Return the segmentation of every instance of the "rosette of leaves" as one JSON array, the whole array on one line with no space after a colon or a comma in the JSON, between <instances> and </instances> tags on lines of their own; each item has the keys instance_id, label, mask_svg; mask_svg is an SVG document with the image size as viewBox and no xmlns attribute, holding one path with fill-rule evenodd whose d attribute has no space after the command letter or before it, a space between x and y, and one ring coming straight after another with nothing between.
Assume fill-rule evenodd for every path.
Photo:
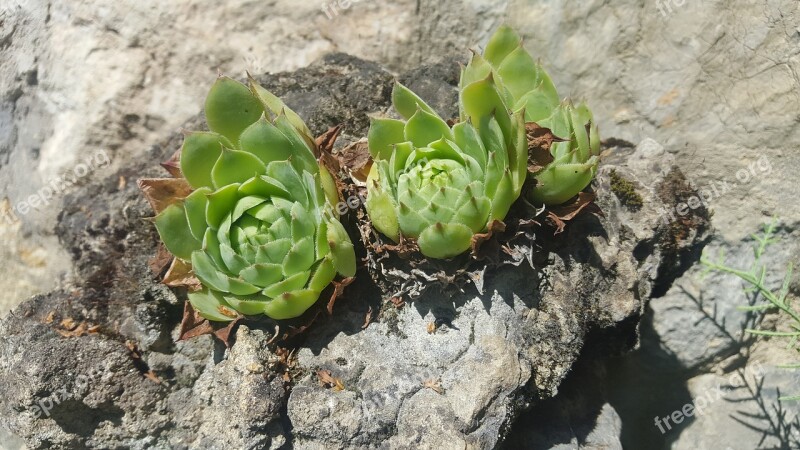
<instances>
[{"instance_id":1,"label":"rosette of leaves","mask_svg":"<svg viewBox=\"0 0 800 450\"><path fill-rule=\"evenodd\" d=\"M211 88L205 103L205 114L210 131L187 132L180 154L180 172L191 189L188 194L166 206L155 218L155 225L166 248L196 276L202 286L187 296L199 315L211 321L231 321L239 315L266 315L274 319L287 319L299 316L313 304L338 273L346 277L353 276L356 269L353 245L331 206L338 201L338 191L331 175L315 156L318 151L310 132L300 117L275 96L251 79L248 86L227 77L219 77Z\"/></svg>"},{"instance_id":2,"label":"rosette of leaves","mask_svg":"<svg viewBox=\"0 0 800 450\"><path fill-rule=\"evenodd\" d=\"M462 71L460 86L462 94L462 121L466 116L463 94L469 90L472 83L485 78L491 74L494 78L504 102L513 111L525 110L525 121L548 129L557 139L550 144L549 157L532 165L533 171L530 176L536 183L525 193L526 197L537 204L556 205L566 202L588 186L596 174L600 151L600 138L591 112L585 104L574 106L569 100L561 101L550 77L523 46L521 38L511 27L501 26L490 39L482 55L474 53L470 62Z\"/></svg>"},{"instance_id":3,"label":"rosette of leaves","mask_svg":"<svg viewBox=\"0 0 800 450\"><path fill-rule=\"evenodd\" d=\"M369 150L374 162L367 181L368 196L365 206L374 227L395 242L400 242L401 238L416 240L422 254L430 258L448 258L461 254L470 248L473 236L486 230L491 222L503 219L519 195L527 174L527 147L523 112L511 113L504 105L500 88L490 75L471 84L462 96L465 113L460 123L450 126L428 104L406 87L398 83L394 87L392 97L394 108L403 119L373 118L368 134Z\"/></svg>"}]
</instances>

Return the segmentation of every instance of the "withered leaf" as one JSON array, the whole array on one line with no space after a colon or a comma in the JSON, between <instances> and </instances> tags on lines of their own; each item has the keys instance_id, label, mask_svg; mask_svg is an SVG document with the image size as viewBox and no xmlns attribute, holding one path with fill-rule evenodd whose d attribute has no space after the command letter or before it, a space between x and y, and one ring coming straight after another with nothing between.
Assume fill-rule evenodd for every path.
<instances>
[{"instance_id":1,"label":"withered leaf","mask_svg":"<svg viewBox=\"0 0 800 450\"><path fill-rule=\"evenodd\" d=\"M169 159L161 164L161 165L172 177L177 178L183 178L182 172L180 166L180 161L181 149L178 149Z\"/></svg>"},{"instance_id":2,"label":"withered leaf","mask_svg":"<svg viewBox=\"0 0 800 450\"><path fill-rule=\"evenodd\" d=\"M435 379L431 379L424 381L422 384L423 388L427 388L432 390L441 395L444 394L444 390L441 386L439 381Z\"/></svg>"},{"instance_id":3,"label":"withered leaf","mask_svg":"<svg viewBox=\"0 0 800 450\"><path fill-rule=\"evenodd\" d=\"M162 282L166 285L172 287L186 287L191 291L198 291L202 288L202 284L200 282L194 275L191 264L183 261L175 257Z\"/></svg>"},{"instance_id":4,"label":"withered leaf","mask_svg":"<svg viewBox=\"0 0 800 450\"><path fill-rule=\"evenodd\" d=\"M334 145L343 128L341 124L328 129L328 130L314 140L320 154L316 156L321 156L325 154L332 155L333 151Z\"/></svg>"},{"instance_id":5,"label":"withered leaf","mask_svg":"<svg viewBox=\"0 0 800 450\"><path fill-rule=\"evenodd\" d=\"M170 205L182 200L192 192L192 188L184 178L144 178L137 181L139 187L157 215Z\"/></svg>"},{"instance_id":6,"label":"withered leaf","mask_svg":"<svg viewBox=\"0 0 800 450\"><path fill-rule=\"evenodd\" d=\"M532 121L526 124L526 133L528 141L528 170L533 173L537 172L555 160L550 152L551 147L554 142L563 142L564 140L554 135L550 129L540 126Z\"/></svg>"},{"instance_id":7,"label":"withered leaf","mask_svg":"<svg viewBox=\"0 0 800 450\"><path fill-rule=\"evenodd\" d=\"M340 160L342 165L348 172L353 179L362 183L366 182L368 176L373 163L372 158L369 152L368 143L365 139L361 140L349 145L343 149L340 155Z\"/></svg>"},{"instance_id":8,"label":"withered leaf","mask_svg":"<svg viewBox=\"0 0 800 450\"><path fill-rule=\"evenodd\" d=\"M373 311L372 307L370 306L365 316L365 321L363 325L362 324L362 329L366 329L372 321L372 317Z\"/></svg>"},{"instance_id":9,"label":"withered leaf","mask_svg":"<svg viewBox=\"0 0 800 450\"><path fill-rule=\"evenodd\" d=\"M169 265L174 257L166 248L163 243L159 243L156 254L148 261L149 268L157 277L161 276Z\"/></svg>"},{"instance_id":10,"label":"withered leaf","mask_svg":"<svg viewBox=\"0 0 800 450\"><path fill-rule=\"evenodd\" d=\"M190 302L186 301L184 305L184 311L181 323L179 340L187 340L202 335L211 334L224 343L227 348L231 347L233 343L232 340L234 336L232 332L243 317L237 314L235 319L226 323L215 322L213 323L202 317L192 306Z\"/></svg>"},{"instance_id":11,"label":"withered leaf","mask_svg":"<svg viewBox=\"0 0 800 450\"><path fill-rule=\"evenodd\" d=\"M484 249L484 244L491 240L495 233L501 233L506 231L506 224L499 220L493 220L489 225L486 232L473 235L471 243L472 250L472 254L476 259L480 260L490 256L492 254L496 254L499 249L499 244L497 244L496 240L492 241L494 244L491 249Z\"/></svg>"},{"instance_id":12,"label":"withered leaf","mask_svg":"<svg viewBox=\"0 0 800 450\"><path fill-rule=\"evenodd\" d=\"M320 370L316 372L321 385L326 388L331 388L335 391L340 391L344 390L344 386L341 380L337 378L334 378L329 370Z\"/></svg>"},{"instance_id":13,"label":"withered leaf","mask_svg":"<svg viewBox=\"0 0 800 450\"><path fill-rule=\"evenodd\" d=\"M602 211L594 201L596 197L595 193L584 192L580 192L573 200L565 204L550 208L547 213L547 217L553 222L556 227L555 234L559 234L565 230L566 223L574 219L583 212L587 212L601 216L603 215Z\"/></svg>"},{"instance_id":14,"label":"withered leaf","mask_svg":"<svg viewBox=\"0 0 800 450\"><path fill-rule=\"evenodd\" d=\"M354 277L348 277L339 282L333 280L334 291L329 300L327 306L327 310L329 315L333 315L333 308L336 301L342 294L344 290L344 288L351 284L354 280Z\"/></svg>"}]
</instances>

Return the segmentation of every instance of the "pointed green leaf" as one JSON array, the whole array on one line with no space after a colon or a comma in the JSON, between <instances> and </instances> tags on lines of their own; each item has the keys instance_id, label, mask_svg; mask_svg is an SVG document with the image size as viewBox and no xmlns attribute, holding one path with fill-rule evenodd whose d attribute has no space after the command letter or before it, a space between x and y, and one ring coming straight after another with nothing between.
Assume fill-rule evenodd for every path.
<instances>
[{"instance_id":1,"label":"pointed green leaf","mask_svg":"<svg viewBox=\"0 0 800 450\"><path fill-rule=\"evenodd\" d=\"M208 227L206 220L206 207L208 203L208 195L212 193L211 189L205 187L194 190L190 195L185 198L184 203L189 228L192 234L198 241L202 242L206 231Z\"/></svg>"},{"instance_id":2,"label":"pointed green leaf","mask_svg":"<svg viewBox=\"0 0 800 450\"><path fill-rule=\"evenodd\" d=\"M452 140L453 138L450 128L447 123L437 116L421 109L411 117L405 125L405 141L411 141L415 147L427 147L429 143L445 138Z\"/></svg>"},{"instance_id":3,"label":"pointed green leaf","mask_svg":"<svg viewBox=\"0 0 800 450\"><path fill-rule=\"evenodd\" d=\"M221 312L221 307L231 309L235 309L222 298L220 293L206 288L200 291L188 293L188 299L194 309L203 317L211 321L226 322L232 321L235 317L231 317Z\"/></svg>"},{"instance_id":4,"label":"pointed green leaf","mask_svg":"<svg viewBox=\"0 0 800 450\"><path fill-rule=\"evenodd\" d=\"M353 245L346 231L340 222L334 219L328 222L327 231L327 237L329 246L331 250L330 256L338 273L346 277L351 277L355 275L356 271L356 259Z\"/></svg>"},{"instance_id":5,"label":"pointed green leaf","mask_svg":"<svg viewBox=\"0 0 800 450\"><path fill-rule=\"evenodd\" d=\"M185 135L180 157L181 172L186 179L193 188L207 187L212 188L214 187L211 177L211 172L214 165L221 153L223 146L231 146L231 142L217 133L207 132L192 132Z\"/></svg>"},{"instance_id":6,"label":"pointed green leaf","mask_svg":"<svg viewBox=\"0 0 800 450\"><path fill-rule=\"evenodd\" d=\"M266 168L265 164L256 156L250 153L242 151L223 148L222 152L214 166L211 173L215 187L219 188L236 183L243 183L254 177L265 174Z\"/></svg>"},{"instance_id":7,"label":"pointed green leaf","mask_svg":"<svg viewBox=\"0 0 800 450\"><path fill-rule=\"evenodd\" d=\"M516 48L520 45L521 39L514 29L506 25L501 25L490 39L484 51L484 56L487 61L497 68L507 56Z\"/></svg>"},{"instance_id":8,"label":"pointed green leaf","mask_svg":"<svg viewBox=\"0 0 800 450\"><path fill-rule=\"evenodd\" d=\"M393 104L397 112L407 120L411 118L416 113L418 109L428 112L430 114L438 117L437 113L425 102L408 88L398 82L396 82L393 89L392 96Z\"/></svg>"},{"instance_id":9,"label":"pointed green leaf","mask_svg":"<svg viewBox=\"0 0 800 450\"><path fill-rule=\"evenodd\" d=\"M384 118L372 118L370 124L368 133L369 151L373 158L389 160L391 157L394 145L406 141L405 136L405 123L399 120Z\"/></svg>"},{"instance_id":10,"label":"pointed green leaf","mask_svg":"<svg viewBox=\"0 0 800 450\"><path fill-rule=\"evenodd\" d=\"M267 302L264 311L266 315L276 320L281 320L294 318L300 316L316 302L320 294L312 290L297 290L299 291L288 292Z\"/></svg>"},{"instance_id":11,"label":"pointed green leaf","mask_svg":"<svg viewBox=\"0 0 800 450\"><path fill-rule=\"evenodd\" d=\"M292 154L292 145L286 136L274 125L263 117L244 130L240 137L239 143L241 150L254 154L265 164L274 161L288 159Z\"/></svg>"},{"instance_id":12,"label":"pointed green leaf","mask_svg":"<svg viewBox=\"0 0 800 450\"><path fill-rule=\"evenodd\" d=\"M453 257L465 252L470 248L473 234L469 227L460 223L451 223L447 224L437 223L426 228L420 235L418 242L421 253L430 258L444 259Z\"/></svg>"},{"instance_id":13,"label":"pointed green leaf","mask_svg":"<svg viewBox=\"0 0 800 450\"><path fill-rule=\"evenodd\" d=\"M205 102L205 109L206 119L210 130L227 137L231 142L238 143L241 132L260 118L265 110L257 98L251 94L250 90L245 85L225 76L218 78L210 90Z\"/></svg>"},{"instance_id":14,"label":"pointed green leaf","mask_svg":"<svg viewBox=\"0 0 800 450\"><path fill-rule=\"evenodd\" d=\"M191 233L185 210L182 204L172 204L155 217L155 225L160 236L166 247L172 254L181 259L188 260L191 258L192 252L201 248L201 243Z\"/></svg>"}]
</instances>

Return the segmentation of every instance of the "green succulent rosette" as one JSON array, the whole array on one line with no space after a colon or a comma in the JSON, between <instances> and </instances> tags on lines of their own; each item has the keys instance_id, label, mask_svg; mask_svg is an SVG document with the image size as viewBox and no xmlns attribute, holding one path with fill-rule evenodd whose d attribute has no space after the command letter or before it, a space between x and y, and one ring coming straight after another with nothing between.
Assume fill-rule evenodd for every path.
<instances>
[{"instance_id":1,"label":"green succulent rosette","mask_svg":"<svg viewBox=\"0 0 800 450\"><path fill-rule=\"evenodd\" d=\"M475 81L493 75L506 105L513 111L525 110L525 122L532 122L549 129L557 137L564 141L552 143L550 150L553 160L541 169L530 175L537 183L525 194L528 199L539 204L556 205L566 202L588 186L596 174L600 151L599 133L591 112L585 104L575 106L569 101L561 101L550 77L523 46L520 36L509 26L501 26L490 39L482 55L475 53L467 66L462 70L461 87L462 93ZM466 116L462 104L462 119Z\"/></svg>"},{"instance_id":2,"label":"green succulent rosette","mask_svg":"<svg viewBox=\"0 0 800 450\"><path fill-rule=\"evenodd\" d=\"M211 321L231 321L231 310L246 315L266 315L274 319L287 319L299 316L311 306L336 275L353 276L356 269L353 245L332 207L339 199L333 178L315 156L316 145L302 119L275 96L250 79L248 86L226 77L220 77L211 88L205 103L205 113L210 132L189 132L185 137L180 156L180 170L193 191L181 201L170 205L156 216L155 225L167 249L178 258L190 262L193 273L202 284L202 290L189 293L189 301L202 316Z\"/></svg>"},{"instance_id":3,"label":"green succulent rosette","mask_svg":"<svg viewBox=\"0 0 800 450\"><path fill-rule=\"evenodd\" d=\"M492 221L503 219L514 201L518 198L527 173L527 146L523 111L511 113L502 101L501 90L489 73L485 78L470 84L462 94L464 112L461 122L451 127L424 101L402 84L395 84L392 97L395 110L404 119L377 118L372 120L368 135L369 149L374 162L367 181L368 197L365 205L374 228L398 243L401 237L416 240L422 254L430 258L451 258L470 249L473 235L485 231Z\"/></svg>"}]
</instances>

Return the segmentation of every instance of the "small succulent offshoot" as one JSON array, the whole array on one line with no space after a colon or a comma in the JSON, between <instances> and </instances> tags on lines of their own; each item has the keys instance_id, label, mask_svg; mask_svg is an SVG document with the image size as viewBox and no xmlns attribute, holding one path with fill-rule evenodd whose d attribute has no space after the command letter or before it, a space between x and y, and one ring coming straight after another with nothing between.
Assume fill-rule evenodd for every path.
<instances>
[{"instance_id":1,"label":"small succulent offshoot","mask_svg":"<svg viewBox=\"0 0 800 450\"><path fill-rule=\"evenodd\" d=\"M250 78L248 86L227 77L219 77L211 88L205 103L205 113L210 132L197 131L186 134L180 156L180 170L193 190L189 195L165 208L155 218L156 228L167 249L176 257L186 262L202 285L202 289L188 294L192 306L205 318L212 321L231 321L240 313L246 315L266 315L274 319L287 319L299 316L313 304L338 273L344 277L354 276L356 266L353 245L331 206L337 203L339 195L331 175L315 156L316 146L309 130L300 117L275 96Z\"/></svg>"},{"instance_id":2,"label":"small succulent offshoot","mask_svg":"<svg viewBox=\"0 0 800 450\"><path fill-rule=\"evenodd\" d=\"M513 111L524 111L526 123L534 123L549 130L562 141L552 143L550 149L552 161L530 174L535 182L535 186L525 194L528 199L537 204L554 205L565 203L588 186L596 174L600 151L599 133L591 112L585 104L574 106L569 100L561 101L550 77L523 46L521 38L511 27L501 26L490 39L482 55L475 53L467 66L462 70L461 81L462 102L461 119L465 120L469 115L464 96L475 82L490 76L494 79L506 106Z\"/></svg>"},{"instance_id":3,"label":"small succulent offshoot","mask_svg":"<svg viewBox=\"0 0 800 450\"><path fill-rule=\"evenodd\" d=\"M377 118L372 120L368 136L369 150L374 162L367 181L368 196L365 206L374 227L397 243L402 237L416 240L422 254L430 258L449 258L468 251L475 234L485 231L492 221L503 219L519 195L527 174L527 146L523 112L511 113L503 104L498 86L489 76L472 84L462 95L467 112L462 121L451 127L423 100L402 84L395 84L392 97L394 108L404 119Z\"/></svg>"}]
</instances>

